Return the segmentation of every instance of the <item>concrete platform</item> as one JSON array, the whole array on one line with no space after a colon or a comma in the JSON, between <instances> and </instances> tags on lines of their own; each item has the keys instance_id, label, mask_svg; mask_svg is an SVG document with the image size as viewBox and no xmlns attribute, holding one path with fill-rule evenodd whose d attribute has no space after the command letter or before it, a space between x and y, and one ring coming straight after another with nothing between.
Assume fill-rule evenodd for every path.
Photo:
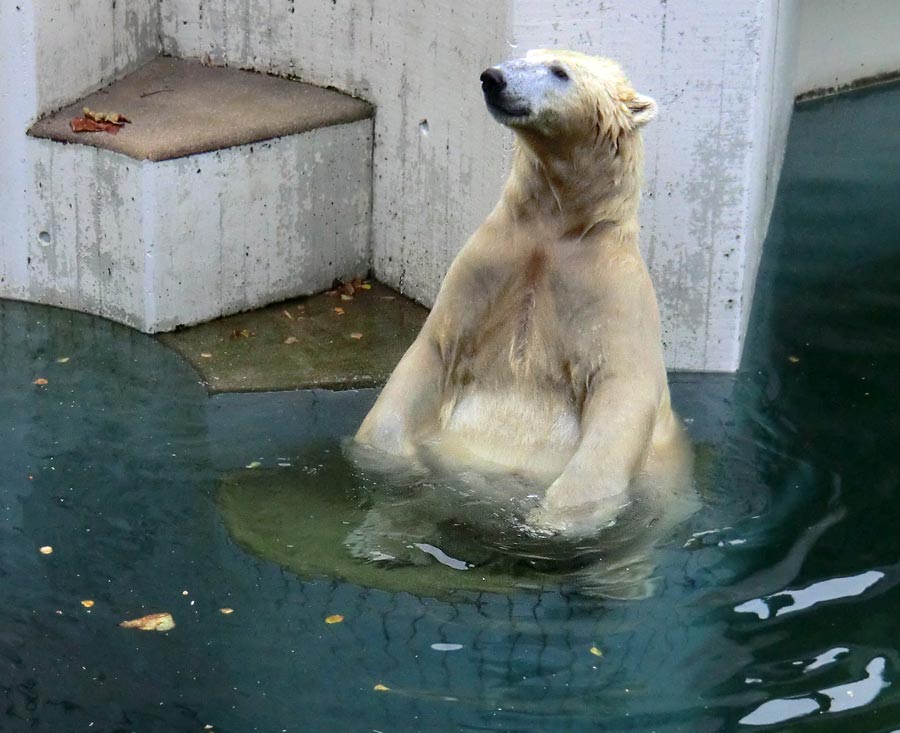
<instances>
[{"instance_id":1,"label":"concrete platform","mask_svg":"<svg viewBox=\"0 0 900 733\"><path fill-rule=\"evenodd\" d=\"M33 194L27 213L30 231L26 241L0 255L0 276L6 268L16 276L0 282L0 296L65 307L109 318L153 334L325 290L335 280L365 275L370 265L373 124L370 105L333 91L255 73L205 67L200 62L158 58L114 84L35 124L27 141ZM73 133L67 125L86 106L101 112L118 112L133 121L118 133Z\"/></svg>"},{"instance_id":2,"label":"concrete platform","mask_svg":"<svg viewBox=\"0 0 900 733\"><path fill-rule=\"evenodd\" d=\"M419 331L428 313L425 308L378 283L371 283L371 289L357 289L348 301L339 294L316 296L289 301L177 331L159 335L159 339L187 359L199 373L211 393L269 391L316 388L345 389L381 386Z\"/></svg>"},{"instance_id":3,"label":"concrete platform","mask_svg":"<svg viewBox=\"0 0 900 733\"><path fill-rule=\"evenodd\" d=\"M118 152L139 160L161 161L305 132L319 128L350 123L373 117L373 108L368 103L328 89L263 74L218 67L205 66L195 61L161 57L146 64L132 74L38 121L29 130L30 136L63 142L83 144ZM99 112L117 112L131 120L117 134L73 132L69 124L73 118L81 117L84 106Z\"/></svg>"}]
</instances>

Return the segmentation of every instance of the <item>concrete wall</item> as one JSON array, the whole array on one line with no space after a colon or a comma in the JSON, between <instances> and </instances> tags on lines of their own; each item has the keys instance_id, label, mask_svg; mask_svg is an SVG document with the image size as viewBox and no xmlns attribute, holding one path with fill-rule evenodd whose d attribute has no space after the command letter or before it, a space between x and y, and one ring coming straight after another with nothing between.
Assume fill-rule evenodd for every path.
<instances>
[{"instance_id":1,"label":"concrete wall","mask_svg":"<svg viewBox=\"0 0 900 733\"><path fill-rule=\"evenodd\" d=\"M487 3L477 0L425 3L420 0L370 0L366 2L295 0L286 4L259 0L161 0L162 42L167 53L194 58L207 53L215 63L299 76L305 81L335 87L376 104L373 210L373 263L377 276L415 298L430 304L452 257L496 201L507 168L506 136L484 111L478 75L488 64L507 56L507 0Z\"/></svg>"},{"instance_id":2,"label":"concrete wall","mask_svg":"<svg viewBox=\"0 0 900 733\"><path fill-rule=\"evenodd\" d=\"M668 366L681 369L733 370L737 365L756 272L791 113L788 54L792 32L793 2L737 0L728 3L645 0L609 0L601 4L585 0L517 0L512 28L514 43L519 49L539 46L568 47L609 56L621 62L638 90L655 97L660 107L659 117L645 129L646 173L642 211L642 247L658 290Z\"/></svg>"},{"instance_id":3,"label":"concrete wall","mask_svg":"<svg viewBox=\"0 0 900 733\"><path fill-rule=\"evenodd\" d=\"M36 175L33 157L35 141L27 139L24 132L42 115L55 110L88 92L103 86L157 55L159 51L157 0L129 0L125 2L72 2L68 0L42 0L38 4L21 0L4 0L0 5L0 130L4 131L0 145L0 249L0 296L17 298L27 298L30 248L37 243L47 244L38 238L41 230L32 225L31 212L36 197L47 182Z\"/></svg>"},{"instance_id":4,"label":"concrete wall","mask_svg":"<svg viewBox=\"0 0 900 733\"><path fill-rule=\"evenodd\" d=\"M95 0L91 2L74 2L70 0L41 0L27 5L33 5L35 35L34 40L35 61L37 72L37 103L41 114L56 110L87 93L105 86L159 54L159 8L157 0Z\"/></svg>"},{"instance_id":5,"label":"concrete wall","mask_svg":"<svg viewBox=\"0 0 900 733\"><path fill-rule=\"evenodd\" d=\"M287 15L266 0L209 0L201 5L187 0L162 0L161 24L164 49L179 56L209 55L215 62L292 74L361 95L377 104L373 230L374 266L378 276L425 303L432 301L448 263L497 198L509 158L511 136L492 122L484 109L477 78L480 70L490 63L538 46L570 47L620 59L639 88L658 98L663 114L648 130L643 246L660 296L669 366L684 369L735 369L774 184L765 174L781 158L789 114L784 63L775 72L776 58L786 42L773 25L791 15L791 0L736 0L730 3L661 2L654 0L511 0L495 3L436 3L404 2L332 3L297 0ZM777 86L778 103L766 97Z\"/></svg>"},{"instance_id":6,"label":"concrete wall","mask_svg":"<svg viewBox=\"0 0 900 733\"><path fill-rule=\"evenodd\" d=\"M793 90L798 94L814 90L838 87L857 80L881 74L900 71L900 2L894 0L797 0L799 8L797 49L798 53Z\"/></svg>"},{"instance_id":7,"label":"concrete wall","mask_svg":"<svg viewBox=\"0 0 900 733\"><path fill-rule=\"evenodd\" d=\"M675 0L505 0L494 2L423 3L419 0L287 0L282 4L263 0L133 0L126 2L51 0L35 3L9 1L0 4L0 124L5 133L0 149L4 175L0 183L0 292L15 298L24 294L28 251L38 233L28 219L29 201L45 182L34 176L24 129L40 115L130 69L161 50L180 56L209 55L214 62L290 75L362 96L376 104L373 208L373 263L378 276L423 302L432 301L448 263L497 198L509 160L510 136L484 112L477 77L484 66L535 46L567 46L620 59L638 88L658 98L662 115L647 130L647 177L643 210L643 247L659 290L668 363L672 368L730 370L737 364L790 115L792 93L900 69L900 4L890 0L736 0L728 3Z\"/></svg>"}]
</instances>

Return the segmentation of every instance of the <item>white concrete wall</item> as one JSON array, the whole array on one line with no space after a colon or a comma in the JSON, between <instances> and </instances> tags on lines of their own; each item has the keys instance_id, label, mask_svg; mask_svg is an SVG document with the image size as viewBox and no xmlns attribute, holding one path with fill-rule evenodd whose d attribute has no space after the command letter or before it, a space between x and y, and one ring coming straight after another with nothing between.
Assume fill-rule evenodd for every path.
<instances>
[{"instance_id":1,"label":"white concrete wall","mask_svg":"<svg viewBox=\"0 0 900 733\"><path fill-rule=\"evenodd\" d=\"M36 141L27 138L25 132L40 116L55 110L88 92L103 86L158 54L159 48L157 0L128 0L115 3L103 1L43 0L37 3L17 0L4 0L0 5L0 128L3 132L0 147L0 297L28 298L30 249L39 241L40 229L35 229L29 215L35 199L50 181L35 174Z\"/></svg>"},{"instance_id":2,"label":"white concrete wall","mask_svg":"<svg viewBox=\"0 0 900 733\"><path fill-rule=\"evenodd\" d=\"M106 85L159 54L159 0L40 0L32 3L18 2L34 6L34 48L37 73L37 102L41 114L53 111L88 93Z\"/></svg>"},{"instance_id":3,"label":"white concrete wall","mask_svg":"<svg viewBox=\"0 0 900 733\"><path fill-rule=\"evenodd\" d=\"M207 52L215 63L292 75L362 97L376 104L374 178L373 261L377 276L427 304L434 298L445 271L459 247L495 203L506 171L505 135L484 111L478 75L488 64L506 56L507 0L487 3L477 0L425 3L420 0L370 0L366 2L294 0L286 4L259 0L160 0L164 50L178 56L197 57Z\"/></svg>"},{"instance_id":4,"label":"white concrete wall","mask_svg":"<svg viewBox=\"0 0 900 733\"><path fill-rule=\"evenodd\" d=\"M429 304L452 257L497 199L509 160L510 134L492 122L483 105L478 82L479 71L489 64L537 46L569 47L616 58L626 67L638 88L658 98L663 113L648 130L643 246L659 293L669 366L681 369L733 370L737 365L757 266L790 116L787 49L793 30L794 0L735 0L729 3L645 0L507 0L495 3L423 3L412 0L370 0L366 3L322 3L315 0L295 0L291 14L265 0L162 0L161 22L164 48L175 55L198 56L207 52L216 62L291 74L363 96L377 105L372 259L378 277Z\"/></svg>"},{"instance_id":5,"label":"white concrete wall","mask_svg":"<svg viewBox=\"0 0 900 733\"><path fill-rule=\"evenodd\" d=\"M0 2L0 159L0 294L22 298L27 292L28 256L39 234L28 215L31 200L47 182L33 176L32 145L23 132L40 115L130 69L161 49L183 57L209 54L217 63L293 75L364 97L376 104L373 208L373 262L378 276L427 304L433 298L448 263L497 198L507 167L510 137L484 112L477 77L485 65L535 46L567 46L619 59L630 73L637 87L659 99L662 115L647 130L647 178L643 211L643 247L659 290L670 367L730 370L736 366L789 119L792 93L900 69L900 4L892 0L709 0L502 0L495 2L424 3L417 0L287 0L282 4L263 0L135 0L114 3L98 0L47 0L40 3Z\"/></svg>"},{"instance_id":6,"label":"white concrete wall","mask_svg":"<svg viewBox=\"0 0 900 733\"><path fill-rule=\"evenodd\" d=\"M795 94L841 86L857 80L882 74L900 71L900 3L896 0L798 0L799 8L797 49L798 53L794 84Z\"/></svg>"},{"instance_id":7,"label":"white concrete wall","mask_svg":"<svg viewBox=\"0 0 900 733\"><path fill-rule=\"evenodd\" d=\"M0 130L4 131L0 137L0 295L16 298L23 296L27 279L27 255L23 248L26 232L26 213L32 189L26 130L36 118L37 104L37 87L34 51L33 4L29 2L0 2Z\"/></svg>"},{"instance_id":8,"label":"white concrete wall","mask_svg":"<svg viewBox=\"0 0 900 733\"><path fill-rule=\"evenodd\" d=\"M568 47L611 57L621 62L637 89L654 97L660 106L660 116L645 129L646 173L642 211L642 247L658 291L668 366L680 369L733 370L738 364L752 288L790 118L790 92L785 50L789 45L792 5L789 0L733 0L729 3L645 0L608 0L600 5L590 0L517 0L512 31L514 44L523 49L537 46ZM786 31L779 36L776 26L780 20Z\"/></svg>"}]
</instances>

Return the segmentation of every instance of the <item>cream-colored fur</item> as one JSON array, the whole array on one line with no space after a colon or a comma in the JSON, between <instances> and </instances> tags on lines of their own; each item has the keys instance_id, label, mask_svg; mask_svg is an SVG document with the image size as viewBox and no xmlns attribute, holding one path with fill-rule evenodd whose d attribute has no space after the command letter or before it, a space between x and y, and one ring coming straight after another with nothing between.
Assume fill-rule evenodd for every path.
<instances>
[{"instance_id":1,"label":"cream-colored fur","mask_svg":"<svg viewBox=\"0 0 900 733\"><path fill-rule=\"evenodd\" d=\"M618 66L609 60L575 53L541 50L495 68L507 83L498 97L488 100L492 114L516 132L517 142L512 171L499 203L458 254L445 279L430 316L359 429L356 442L408 460L493 472L499 469L527 477L548 487L533 522L565 528L576 518L606 521L630 500L629 488L640 475L656 488L683 481L690 462L682 429L671 409L654 290L638 248L638 210L643 151L639 128L656 113L654 101L634 91Z\"/></svg>"}]
</instances>

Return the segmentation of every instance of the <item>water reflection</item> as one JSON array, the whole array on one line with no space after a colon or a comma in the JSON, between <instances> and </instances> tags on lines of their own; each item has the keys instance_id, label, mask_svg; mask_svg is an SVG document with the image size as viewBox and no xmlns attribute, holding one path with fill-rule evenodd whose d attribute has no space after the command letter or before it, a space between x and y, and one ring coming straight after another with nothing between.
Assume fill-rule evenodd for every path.
<instances>
[{"instance_id":1,"label":"water reflection","mask_svg":"<svg viewBox=\"0 0 900 733\"><path fill-rule=\"evenodd\" d=\"M768 619L775 607L774 615L778 616L807 609L819 603L861 595L869 588L885 577L883 572L872 570L853 576L829 579L815 583L805 588L794 590L785 590L771 594L763 598L751 599L735 607L737 613L754 613L761 619Z\"/></svg>"},{"instance_id":2,"label":"water reflection","mask_svg":"<svg viewBox=\"0 0 900 733\"><path fill-rule=\"evenodd\" d=\"M866 706L874 701L881 691L890 684L884 677L886 662L884 657L876 657L867 664L865 670L866 676L861 680L819 690L806 697L775 699L765 702L740 720L742 724L754 726L769 725L784 722L816 713L838 713Z\"/></svg>"}]
</instances>

